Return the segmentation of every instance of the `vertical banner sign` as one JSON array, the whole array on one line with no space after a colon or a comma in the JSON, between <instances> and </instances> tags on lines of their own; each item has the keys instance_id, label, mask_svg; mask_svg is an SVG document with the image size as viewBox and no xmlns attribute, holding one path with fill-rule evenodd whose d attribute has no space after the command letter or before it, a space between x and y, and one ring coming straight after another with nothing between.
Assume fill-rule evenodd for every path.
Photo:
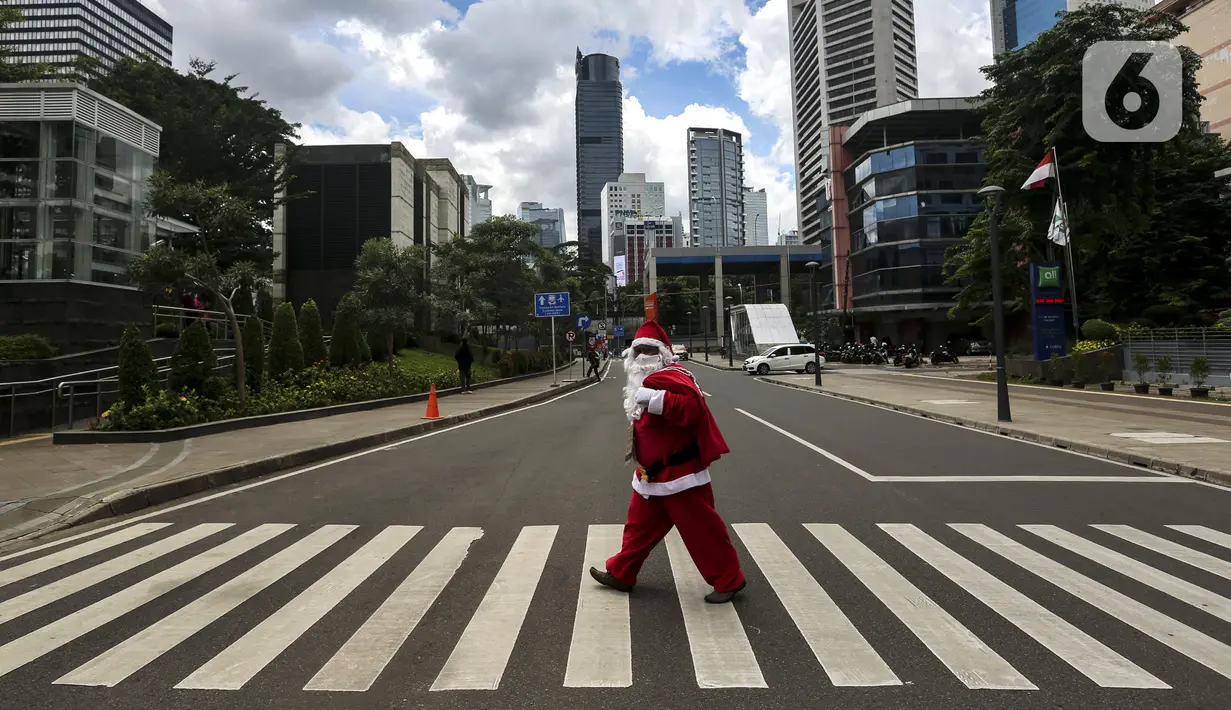
<instances>
[{"instance_id":1,"label":"vertical banner sign","mask_svg":"<svg viewBox=\"0 0 1231 710\"><path fill-rule=\"evenodd\" d=\"M1034 354L1037 361L1049 360L1053 353L1063 357L1067 355L1065 323L1065 302L1062 279L1062 266L1058 263L1030 263L1030 272Z\"/></svg>"},{"instance_id":2,"label":"vertical banner sign","mask_svg":"<svg viewBox=\"0 0 1231 710\"><path fill-rule=\"evenodd\" d=\"M657 299L657 295L655 291L654 293L647 294L644 299L645 317L647 321L652 320L656 320L658 316Z\"/></svg>"},{"instance_id":3,"label":"vertical banner sign","mask_svg":"<svg viewBox=\"0 0 1231 710\"><path fill-rule=\"evenodd\" d=\"M616 286L622 288L628 286L626 259L626 255L616 255L613 260L613 270L616 282Z\"/></svg>"}]
</instances>

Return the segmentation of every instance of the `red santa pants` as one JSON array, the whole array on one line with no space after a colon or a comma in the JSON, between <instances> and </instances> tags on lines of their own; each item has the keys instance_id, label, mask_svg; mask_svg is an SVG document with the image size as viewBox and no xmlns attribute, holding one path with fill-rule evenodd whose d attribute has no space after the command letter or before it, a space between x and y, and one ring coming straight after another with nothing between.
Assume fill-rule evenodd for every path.
<instances>
[{"instance_id":1,"label":"red santa pants","mask_svg":"<svg viewBox=\"0 0 1231 710\"><path fill-rule=\"evenodd\" d=\"M606 562L606 570L624 584L635 585L639 570L655 546L669 533L673 526L677 529L693 561L705 580L719 592L733 591L745 583L736 551L731 541L725 523L715 508L712 486L708 483L668 496L652 496L647 499L633 491L623 534L622 550Z\"/></svg>"}]
</instances>

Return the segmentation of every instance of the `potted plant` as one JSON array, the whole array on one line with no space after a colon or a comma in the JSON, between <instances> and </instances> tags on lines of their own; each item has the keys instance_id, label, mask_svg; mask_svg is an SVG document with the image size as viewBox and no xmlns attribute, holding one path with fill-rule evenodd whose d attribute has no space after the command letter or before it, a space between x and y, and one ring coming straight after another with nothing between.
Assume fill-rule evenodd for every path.
<instances>
[{"instance_id":1,"label":"potted plant","mask_svg":"<svg viewBox=\"0 0 1231 710\"><path fill-rule=\"evenodd\" d=\"M1114 377L1110 374L1116 369L1118 351L1115 349L1108 349L1101 352L1099 356L1103 380L1100 384L1101 390L1107 392L1113 392L1115 389Z\"/></svg>"},{"instance_id":2,"label":"potted plant","mask_svg":"<svg viewBox=\"0 0 1231 710\"><path fill-rule=\"evenodd\" d=\"M1084 389L1086 381L1086 361L1084 353L1075 353L1072 355L1073 369L1073 387L1077 389Z\"/></svg>"},{"instance_id":3,"label":"potted plant","mask_svg":"<svg viewBox=\"0 0 1231 710\"><path fill-rule=\"evenodd\" d=\"M1190 388L1190 393L1193 398L1208 398L1209 390L1205 385L1209 374L1209 367L1208 358L1203 356L1193 357L1190 367L1189 374L1191 387Z\"/></svg>"},{"instance_id":4,"label":"potted plant","mask_svg":"<svg viewBox=\"0 0 1231 710\"><path fill-rule=\"evenodd\" d=\"M1133 385L1135 394L1148 394L1150 386L1147 382L1145 378L1150 368L1150 359L1146 354L1138 352L1132 355L1133 368L1138 377L1138 382Z\"/></svg>"},{"instance_id":5,"label":"potted plant","mask_svg":"<svg viewBox=\"0 0 1231 710\"><path fill-rule=\"evenodd\" d=\"M1173 371L1172 364L1172 360L1170 356L1161 356L1155 359L1155 367L1157 380L1159 387L1159 394L1163 396L1172 396L1173 388L1170 382L1170 378Z\"/></svg>"},{"instance_id":6,"label":"potted plant","mask_svg":"<svg viewBox=\"0 0 1231 710\"><path fill-rule=\"evenodd\" d=\"M1060 356L1056 353L1052 353L1046 365L1046 374L1048 383L1054 386L1063 386L1063 377L1061 371Z\"/></svg>"}]
</instances>

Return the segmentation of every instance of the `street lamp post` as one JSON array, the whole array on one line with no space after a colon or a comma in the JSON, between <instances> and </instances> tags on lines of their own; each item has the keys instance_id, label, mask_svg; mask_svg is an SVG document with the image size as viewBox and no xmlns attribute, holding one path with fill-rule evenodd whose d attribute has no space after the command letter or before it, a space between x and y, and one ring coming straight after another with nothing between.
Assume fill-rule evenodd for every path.
<instances>
[{"instance_id":1,"label":"street lamp post","mask_svg":"<svg viewBox=\"0 0 1231 710\"><path fill-rule=\"evenodd\" d=\"M733 367L733 335L731 331L731 311L733 296L725 296L726 331L728 360L729 367Z\"/></svg>"},{"instance_id":2,"label":"street lamp post","mask_svg":"<svg viewBox=\"0 0 1231 710\"><path fill-rule=\"evenodd\" d=\"M711 308L707 305L703 305L701 308L704 344L704 352L705 361L709 362L708 341L708 312Z\"/></svg>"},{"instance_id":3,"label":"street lamp post","mask_svg":"<svg viewBox=\"0 0 1231 710\"><path fill-rule=\"evenodd\" d=\"M694 349L693 346L693 329L691 323L691 316L693 315L693 311L689 310L686 314L688 320L689 336L689 354L690 358Z\"/></svg>"},{"instance_id":4,"label":"street lamp post","mask_svg":"<svg viewBox=\"0 0 1231 710\"><path fill-rule=\"evenodd\" d=\"M988 185L977 192L978 196L984 199L989 208L989 233L994 329L994 345L996 360L997 402L997 417L999 422L1011 422L1011 417L1005 363L1005 341L1001 275L1001 265L997 210L1000 196L1005 191L1003 187Z\"/></svg>"},{"instance_id":5,"label":"street lamp post","mask_svg":"<svg viewBox=\"0 0 1231 710\"><path fill-rule=\"evenodd\" d=\"M815 285L816 270L821 265L816 261L809 261L806 265L810 273L810 293L812 306L813 340L814 353L815 385L819 387L822 383L821 368L819 358L820 347L818 306Z\"/></svg>"}]
</instances>

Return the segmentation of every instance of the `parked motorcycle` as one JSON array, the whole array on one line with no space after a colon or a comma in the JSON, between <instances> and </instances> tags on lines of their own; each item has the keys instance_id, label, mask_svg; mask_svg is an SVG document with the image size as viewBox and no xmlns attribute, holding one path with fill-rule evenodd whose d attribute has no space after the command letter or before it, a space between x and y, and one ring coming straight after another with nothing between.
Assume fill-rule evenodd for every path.
<instances>
[{"instance_id":1,"label":"parked motorcycle","mask_svg":"<svg viewBox=\"0 0 1231 710\"><path fill-rule=\"evenodd\" d=\"M948 363L958 364L959 361L957 355L950 351L946 345L942 345L930 354L930 361L933 366L937 366Z\"/></svg>"}]
</instances>

